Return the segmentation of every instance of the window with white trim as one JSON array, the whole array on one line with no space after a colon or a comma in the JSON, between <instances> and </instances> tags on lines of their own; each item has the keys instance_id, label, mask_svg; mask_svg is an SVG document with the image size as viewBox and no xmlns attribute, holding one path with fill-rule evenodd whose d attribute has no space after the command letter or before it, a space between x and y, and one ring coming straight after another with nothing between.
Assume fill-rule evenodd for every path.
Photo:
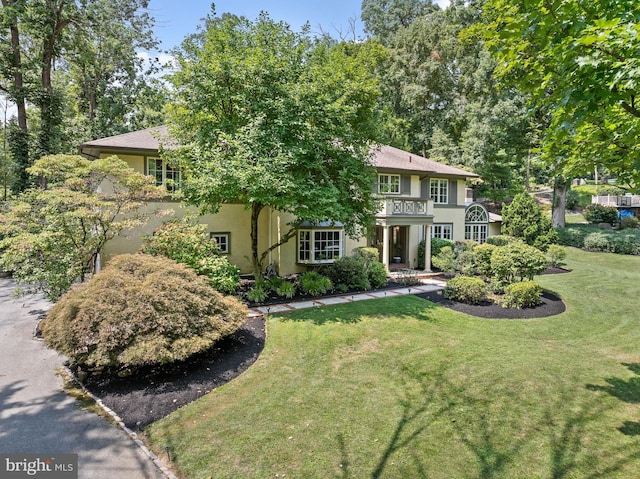
<instances>
[{"instance_id":1,"label":"window with white trim","mask_svg":"<svg viewBox=\"0 0 640 479\"><path fill-rule=\"evenodd\" d=\"M303 263L314 264L331 263L343 256L343 230L336 230L322 229L320 230L298 230L298 262Z\"/></svg>"},{"instance_id":2,"label":"window with white trim","mask_svg":"<svg viewBox=\"0 0 640 479\"><path fill-rule=\"evenodd\" d=\"M400 175L390 174L378 174L378 193L383 194L400 194Z\"/></svg>"},{"instance_id":3,"label":"window with white trim","mask_svg":"<svg viewBox=\"0 0 640 479\"><path fill-rule=\"evenodd\" d=\"M431 234L432 238L436 238L452 240L452 224L433 224L431 228Z\"/></svg>"},{"instance_id":4,"label":"window with white trim","mask_svg":"<svg viewBox=\"0 0 640 479\"><path fill-rule=\"evenodd\" d=\"M154 177L156 186L165 186L168 191L172 193L179 190L181 181L181 171L176 167L169 165L166 160L158 158L147 158L145 175Z\"/></svg>"},{"instance_id":5,"label":"window with white trim","mask_svg":"<svg viewBox=\"0 0 640 479\"><path fill-rule=\"evenodd\" d=\"M488 224L465 224L465 239L474 241L480 244L485 243L487 238L488 230Z\"/></svg>"},{"instance_id":6,"label":"window with white trim","mask_svg":"<svg viewBox=\"0 0 640 479\"><path fill-rule=\"evenodd\" d=\"M472 204L467 209L465 213L465 239L475 241L481 244L487 241L486 240L488 235L488 222L489 218L487 210L482 206L478 204Z\"/></svg>"},{"instance_id":7,"label":"window with white trim","mask_svg":"<svg viewBox=\"0 0 640 479\"><path fill-rule=\"evenodd\" d=\"M210 239L215 240L219 251L222 254L230 254L230 233L216 233L212 232L210 235Z\"/></svg>"},{"instance_id":8,"label":"window with white trim","mask_svg":"<svg viewBox=\"0 0 640 479\"><path fill-rule=\"evenodd\" d=\"M448 204L448 191L449 181L446 179L439 179L432 178L430 181L430 197L434 202L436 204Z\"/></svg>"}]
</instances>

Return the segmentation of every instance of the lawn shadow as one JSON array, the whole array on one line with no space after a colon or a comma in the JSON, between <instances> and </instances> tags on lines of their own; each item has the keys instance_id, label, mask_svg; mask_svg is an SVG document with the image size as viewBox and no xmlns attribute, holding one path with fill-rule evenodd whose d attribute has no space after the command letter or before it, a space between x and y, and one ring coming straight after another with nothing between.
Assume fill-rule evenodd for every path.
<instances>
[{"instance_id":1,"label":"lawn shadow","mask_svg":"<svg viewBox=\"0 0 640 479\"><path fill-rule=\"evenodd\" d=\"M621 363L636 375L628 379L611 377L604 380L608 383L606 386L587 384L586 389L593 391L602 391L624 402L632 404L640 404L640 363ZM633 436L640 435L640 422L626 421L623 425L618 428L620 432L626 435Z\"/></svg>"}]
</instances>

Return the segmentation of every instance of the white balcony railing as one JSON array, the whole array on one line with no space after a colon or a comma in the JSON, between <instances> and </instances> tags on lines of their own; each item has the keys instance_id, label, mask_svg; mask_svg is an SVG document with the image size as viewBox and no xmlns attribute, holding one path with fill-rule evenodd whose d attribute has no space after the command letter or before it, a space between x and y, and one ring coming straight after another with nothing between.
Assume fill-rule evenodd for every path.
<instances>
[{"instance_id":1,"label":"white balcony railing","mask_svg":"<svg viewBox=\"0 0 640 479\"><path fill-rule=\"evenodd\" d=\"M378 216L433 216L433 200L426 200L406 199L394 198L392 199L381 199L381 207L378 213Z\"/></svg>"},{"instance_id":2,"label":"white balcony railing","mask_svg":"<svg viewBox=\"0 0 640 479\"><path fill-rule=\"evenodd\" d=\"M597 204L605 206L624 207L640 207L640 195L602 195L598 196L592 196L592 204Z\"/></svg>"}]
</instances>

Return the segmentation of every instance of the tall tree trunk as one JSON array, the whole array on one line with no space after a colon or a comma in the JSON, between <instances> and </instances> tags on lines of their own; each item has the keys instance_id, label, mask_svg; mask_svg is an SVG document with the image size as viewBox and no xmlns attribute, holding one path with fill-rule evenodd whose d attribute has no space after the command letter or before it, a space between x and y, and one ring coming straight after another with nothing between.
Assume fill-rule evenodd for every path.
<instances>
[{"instance_id":1,"label":"tall tree trunk","mask_svg":"<svg viewBox=\"0 0 640 479\"><path fill-rule=\"evenodd\" d=\"M16 192L21 192L27 187L29 179L26 169L30 166L29 155L27 115L26 110L26 93L24 85L22 59L20 39L20 31L18 27L17 13L11 19L10 29L11 39L11 65L13 72L12 85L9 89L9 93L12 100L16 105L17 111L17 127L13 127L10 132L11 142L11 151L16 164L17 174L13 184L13 190ZM2 4L3 8L15 7L16 9L19 0L2 0Z\"/></svg>"},{"instance_id":2,"label":"tall tree trunk","mask_svg":"<svg viewBox=\"0 0 640 479\"><path fill-rule=\"evenodd\" d=\"M262 263L259 256L258 247L258 221L260 213L264 207L262 204L256 203L252 203L251 210L251 240L252 262L254 278L258 280L262 273Z\"/></svg>"},{"instance_id":3,"label":"tall tree trunk","mask_svg":"<svg viewBox=\"0 0 640 479\"><path fill-rule=\"evenodd\" d=\"M554 183L553 199L552 206L552 225L554 228L561 227L565 227L566 199L570 184L567 180L562 177L558 177Z\"/></svg>"}]
</instances>

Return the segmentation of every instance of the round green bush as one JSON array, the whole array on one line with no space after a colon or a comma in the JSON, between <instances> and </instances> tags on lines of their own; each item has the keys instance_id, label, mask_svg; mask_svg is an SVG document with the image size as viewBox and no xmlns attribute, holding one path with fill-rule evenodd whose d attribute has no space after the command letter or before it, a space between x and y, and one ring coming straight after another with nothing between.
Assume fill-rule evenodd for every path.
<instances>
[{"instance_id":1,"label":"round green bush","mask_svg":"<svg viewBox=\"0 0 640 479\"><path fill-rule=\"evenodd\" d=\"M493 251L498 247L489 243L484 243L476 246L473 250L475 271L480 275L487 277L491 276L491 258Z\"/></svg>"},{"instance_id":2,"label":"round green bush","mask_svg":"<svg viewBox=\"0 0 640 479\"><path fill-rule=\"evenodd\" d=\"M547 251L547 256L549 260L551 265L558 267L562 265L562 261L566 258L566 250L564 247L557 245L550 245Z\"/></svg>"},{"instance_id":3,"label":"round green bush","mask_svg":"<svg viewBox=\"0 0 640 479\"><path fill-rule=\"evenodd\" d=\"M235 298L223 296L209 285L207 278L198 275L191 269L170 259L142 254L116 256L108 263L105 268L87 283L77 285L56 303L41 324L44 339L47 344L69 358L71 364L90 367L134 368L183 360L197 353L211 348L219 339L236 331L247 320L247 308Z\"/></svg>"},{"instance_id":4,"label":"round green bush","mask_svg":"<svg viewBox=\"0 0 640 479\"><path fill-rule=\"evenodd\" d=\"M372 288L379 288L386 285L388 281L387 275L387 271L385 267L382 263L376 261L369 264L367 271L368 280Z\"/></svg>"},{"instance_id":5,"label":"round green bush","mask_svg":"<svg viewBox=\"0 0 640 479\"><path fill-rule=\"evenodd\" d=\"M542 289L540 285L533 281L525 281L511 284L506 287L502 302L503 307L508 308L515 308L519 309L538 306L541 303L540 298L542 294Z\"/></svg>"},{"instance_id":6,"label":"round green bush","mask_svg":"<svg viewBox=\"0 0 640 479\"><path fill-rule=\"evenodd\" d=\"M379 254L380 254L378 249L374 247L358 247L353 250L353 256L363 258L365 265L368 265L375 262L378 262Z\"/></svg>"},{"instance_id":7,"label":"round green bush","mask_svg":"<svg viewBox=\"0 0 640 479\"><path fill-rule=\"evenodd\" d=\"M535 275L540 274L546 269L549 263L544 254L536 248L526 244L512 243L505 246L499 247L494 250L492 254L491 261L492 272L499 284L505 285L513 283L517 280L523 281L525 279L532 280Z\"/></svg>"},{"instance_id":8,"label":"round green bush","mask_svg":"<svg viewBox=\"0 0 640 479\"><path fill-rule=\"evenodd\" d=\"M445 290L445 297L452 300L472 304L478 304L486 300L486 284L482 279L475 277L465 276L457 276L448 281Z\"/></svg>"},{"instance_id":9,"label":"round green bush","mask_svg":"<svg viewBox=\"0 0 640 479\"><path fill-rule=\"evenodd\" d=\"M346 286L347 290L356 291L362 291L370 289L371 285L369 281L365 262L363 258L359 256L344 256L327 267L325 274L332 282L336 286L341 284Z\"/></svg>"},{"instance_id":10,"label":"round green bush","mask_svg":"<svg viewBox=\"0 0 640 479\"><path fill-rule=\"evenodd\" d=\"M585 249L589 251L612 252L613 250L613 246L610 242L609 237L603 233L598 232L594 232L587 235L584 239L583 245Z\"/></svg>"},{"instance_id":11,"label":"round green bush","mask_svg":"<svg viewBox=\"0 0 640 479\"><path fill-rule=\"evenodd\" d=\"M584 208L583 213L584 218L591 223L598 224L602 223L615 224L618 218L618 213L617 208L595 204L590 204Z\"/></svg>"}]
</instances>

